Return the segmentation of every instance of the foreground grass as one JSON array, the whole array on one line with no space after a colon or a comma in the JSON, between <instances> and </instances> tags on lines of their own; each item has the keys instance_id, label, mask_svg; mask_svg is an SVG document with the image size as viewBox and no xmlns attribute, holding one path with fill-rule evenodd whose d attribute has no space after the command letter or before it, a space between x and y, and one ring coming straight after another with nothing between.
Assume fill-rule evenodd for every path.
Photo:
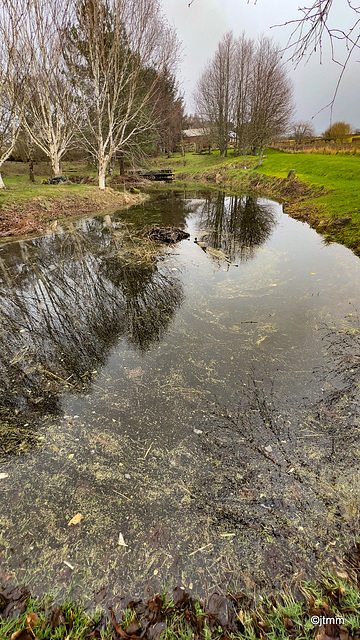
<instances>
[{"instance_id":1,"label":"foreground grass","mask_svg":"<svg viewBox=\"0 0 360 640\"><path fill-rule=\"evenodd\" d=\"M167 640L255 640L259 638L273 640L297 639L302 640L339 638L346 640L359 637L357 633L360 628L360 593L358 587L345 575L328 574L317 583L301 583L297 599L286 589L274 597L260 596L256 603L242 593L234 594L230 593L225 597L213 593L205 605L200 600L191 598L183 589L176 587L170 595L156 595L146 602L132 601L117 618L110 607L110 616L100 610L89 616L82 607L69 601L58 607L53 606L50 595L40 600L28 597L20 614L5 618L0 615L0 636L2 640L83 640L90 638L109 640L122 637L126 640L135 640L139 638ZM0 611L2 605L0 595Z\"/></svg>"}]
</instances>

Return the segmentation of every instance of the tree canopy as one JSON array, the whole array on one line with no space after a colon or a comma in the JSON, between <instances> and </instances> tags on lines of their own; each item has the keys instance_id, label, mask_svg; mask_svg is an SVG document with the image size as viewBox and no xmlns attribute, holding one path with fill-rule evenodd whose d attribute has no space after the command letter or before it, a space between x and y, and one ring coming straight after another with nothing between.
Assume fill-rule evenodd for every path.
<instances>
[{"instance_id":1,"label":"tree canopy","mask_svg":"<svg viewBox=\"0 0 360 640\"><path fill-rule=\"evenodd\" d=\"M250 147L254 153L256 148L260 148L260 163L265 145L285 131L288 125L292 108L292 87L284 66L278 49L269 38L263 37L256 42L243 35L236 39L230 31L220 41L214 56L207 66L198 83L195 98L199 113L212 129L212 134L220 150L222 156L226 156L230 135L238 151L242 150L245 156Z\"/></svg>"},{"instance_id":2,"label":"tree canopy","mask_svg":"<svg viewBox=\"0 0 360 640\"><path fill-rule=\"evenodd\" d=\"M347 123L339 121L334 123L324 132L323 137L327 139L344 141L351 136L352 130L351 125Z\"/></svg>"}]
</instances>

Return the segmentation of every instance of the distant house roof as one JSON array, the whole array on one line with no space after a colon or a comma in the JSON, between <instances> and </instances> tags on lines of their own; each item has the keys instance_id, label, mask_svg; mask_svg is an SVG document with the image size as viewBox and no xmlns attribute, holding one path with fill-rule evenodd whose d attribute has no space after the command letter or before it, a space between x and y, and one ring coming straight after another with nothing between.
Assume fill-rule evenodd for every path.
<instances>
[{"instance_id":1,"label":"distant house roof","mask_svg":"<svg viewBox=\"0 0 360 640\"><path fill-rule=\"evenodd\" d=\"M204 129L189 129L183 130L183 137L187 138L198 137L209 135L210 132L209 129L202 128Z\"/></svg>"}]
</instances>

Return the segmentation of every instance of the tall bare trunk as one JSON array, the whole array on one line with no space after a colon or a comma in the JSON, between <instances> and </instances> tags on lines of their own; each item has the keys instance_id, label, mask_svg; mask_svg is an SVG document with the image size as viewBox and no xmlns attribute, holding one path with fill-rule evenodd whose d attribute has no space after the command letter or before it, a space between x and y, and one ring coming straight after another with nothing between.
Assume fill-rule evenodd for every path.
<instances>
[{"instance_id":1,"label":"tall bare trunk","mask_svg":"<svg viewBox=\"0 0 360 640\"><path fill-rule=\"evenodd\" d=\"M262 163L264 151L264 147L262 146L261 145L259 152L259 157L258 166L262 166Z\"/></svg>"},{"instance_id":2,"label":"tall bare trunk","mask_svg":"<svg viewBox=\"0 0 360 640\"><path fill-rule=\"evenodd\" d=\"M0 175L0 189L4 189L5 187L5 185L2 179L1 172Z\"/></svg>"}]
</instances>

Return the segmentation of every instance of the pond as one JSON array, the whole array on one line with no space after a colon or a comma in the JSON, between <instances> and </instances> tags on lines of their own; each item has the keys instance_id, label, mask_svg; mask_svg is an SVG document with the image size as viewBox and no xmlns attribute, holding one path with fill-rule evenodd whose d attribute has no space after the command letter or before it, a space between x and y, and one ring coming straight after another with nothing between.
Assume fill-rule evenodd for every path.
<instances>
[{"instance_id":1,"label":"pond","mask_svg":"<svg viewBox=\"0 0 360 640\"><path fill-rule=\"evenodd\" d=\"M231 589L271 590L311 576L327 563L339 563L357 531L359 515L359 320L360 262L349 250L337 244L328 244L307 225L289 218L275 202L214 192L165 193L140 206L108 216L95 216L56 224L42 237L7 242L0 245L0 391L0 493L0 583L25 583L34 594L52 590L58 598L68 593L90 604L95 601L119 606L123 596L138 597L148 585L157 590L181 584L198 595ZM189 230L190 239L151 255L141 233L144 225L175 225Z\"/></svg>"}]
</instances>

